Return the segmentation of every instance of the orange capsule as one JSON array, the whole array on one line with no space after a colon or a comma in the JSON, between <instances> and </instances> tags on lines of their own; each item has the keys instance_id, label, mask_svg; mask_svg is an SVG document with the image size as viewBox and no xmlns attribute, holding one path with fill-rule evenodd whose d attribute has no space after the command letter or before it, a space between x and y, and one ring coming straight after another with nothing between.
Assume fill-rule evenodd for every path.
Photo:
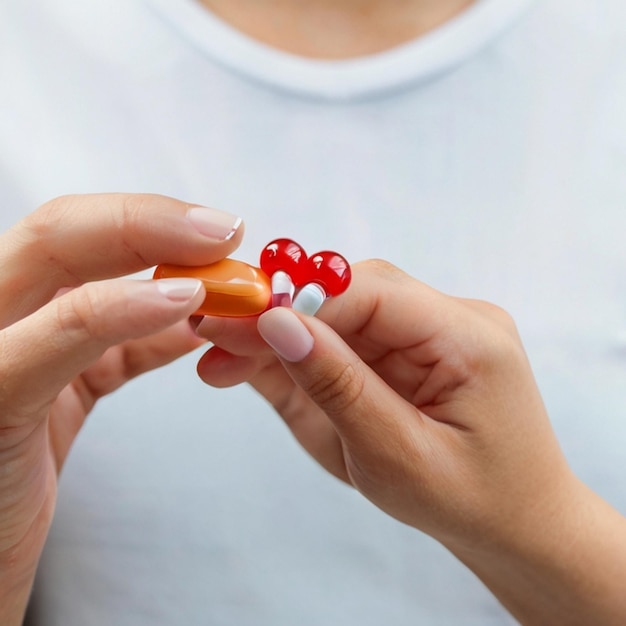
<instances>
[{"instance_id":1,"label":"orange capsule","mask_svg":"<svg viewBox=\"0 0 626 626\"><path fill-rule=\"evenodd\" d=\"M157 266L153 275L155 279L176 277L193 278L201 280L206 290L207 295L201 307L196 311L197 315L227 316L232 317L250 316L260 314L269 307L271 300L271 286L269 277L260 269L237 260L227 258L209 265L192 267L164 264Z\"/></svg>"}]
</instances>

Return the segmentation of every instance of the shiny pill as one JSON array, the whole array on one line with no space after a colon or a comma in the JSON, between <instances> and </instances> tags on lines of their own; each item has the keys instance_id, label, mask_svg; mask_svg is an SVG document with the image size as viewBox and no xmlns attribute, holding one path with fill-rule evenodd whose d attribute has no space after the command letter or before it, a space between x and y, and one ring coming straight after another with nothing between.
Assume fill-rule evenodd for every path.
<instances>
[{"instance_id":1,"label":"shiny pill","mask_svg":"<svg viewBox=\"0 0 626 626\"><path fill-rule=\"evenodd\" d=\"M213 264L193 267L164 264L157 266L153 275L154 279L180 277L201 279L207 294L202 306L196 311L196 315L208 315L233 317L250 316L260 314L269 307L272 297L270 279L261 269L233 259L224 259Z\"/></svg>"}]
</instances>

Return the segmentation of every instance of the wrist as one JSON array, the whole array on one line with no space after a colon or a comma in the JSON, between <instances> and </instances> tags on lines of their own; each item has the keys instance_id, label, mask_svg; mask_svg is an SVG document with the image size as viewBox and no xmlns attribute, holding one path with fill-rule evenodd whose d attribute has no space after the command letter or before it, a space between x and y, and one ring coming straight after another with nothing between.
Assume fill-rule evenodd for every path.
<instances>
[{"instance_id":1,"label":"wrist","mask_svg":"<svg viewBox=\"0 0 626 626\"><path fill-rule=\"evenodd\" d=\"M517 518L511 520L506 531L482 542L478 548L451 548L452 552L476 574L521 623L530 626L552 623L566 623L573 626L601 623L605 626L626 624L626 599L623 592L623 582L626 578L626 519L573 476L549 502L530 507Z\"/></svg>"},{"instance_id":2,"label":"wrist","mask_svg":"<svg viewBox=\"0 0 626 626\"><path fill-rule=\"evenodd\" d=\"M22 626L36 571L36 564L25 565L9 558L0 558L0 623L4 626Z\"/></svg>"},{"instance_id":3,"label":"wrist","mask_svg":"<svg viewBox=\"0 0 626 626\"><path fill-rule=\"evenodd\" d=\"M0 625L5 626L22 626L41 554L52 516L53 500L48 498L39 515L34 519L26 533L18 543L8 548L4 548L0 553Z\"/></svg>"}]
</instances>

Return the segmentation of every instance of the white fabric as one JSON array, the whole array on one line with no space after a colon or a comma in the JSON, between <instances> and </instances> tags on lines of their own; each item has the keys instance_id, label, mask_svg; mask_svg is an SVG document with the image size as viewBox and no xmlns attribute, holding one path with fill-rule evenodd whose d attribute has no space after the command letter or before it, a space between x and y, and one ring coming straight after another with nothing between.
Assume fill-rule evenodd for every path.
<instances>
[{"instance_id":1,"label":"white fabric","mask_svg":"<svg viewBox=\"0 0 626 626\"><path fill-rule=\"evenodd\" d=\"M511 22L535 0L483 0L448 23L445 28L437 29L410 43L367 58L322 62L286 54L252 40L226 25L193 0L152 0L152 4L196 46L229 68L277 87L315 97L335 99L369 96L394 88L403 88L408 84L425 79L454 67L510 26Z\"/></svg>"},{"instance_id":2,"label":"white fabric","mask_svg":"<svg viewBox=\"0 0 626 626\"><path fill-rule=\"evenodd\" d=\"M626 214L626 4L621 0L543 0L539 3L487 0L420 41L374 57L338 63L308 61L270 50L231 31L187 0L4 0L0 5L0 223L5 227L55 194L103 191L146 191L167 194L241 214L247 221L246 240L236 257L253 263L263 245L277 236L293 237L308 250L335 249L353 260L374 256L386 258L443 291L496 301L515 316L566 454L582 478L626 514L624 479L626 438ZM226 625L493 626L513 623L476 578L431 539L390 519L322 471L299 449L274 413L250 389L212 390L195 378L195 355L142 378L100 403L79 438L63 474L57 515L42 564L29 622L37 626Z\"/></svg>"}]
</instances>

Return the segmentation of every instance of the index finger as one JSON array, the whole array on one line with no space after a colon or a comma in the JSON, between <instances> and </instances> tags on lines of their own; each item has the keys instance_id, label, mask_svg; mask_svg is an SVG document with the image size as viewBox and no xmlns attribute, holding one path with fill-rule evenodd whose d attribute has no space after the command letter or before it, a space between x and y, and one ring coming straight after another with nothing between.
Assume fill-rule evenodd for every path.
<instances>
[{"instance_id":1,"label":"index finger","mask_svg":"<svg viewBox=\"0 0 626 626\"><path fill-rule=\"evenodd\" d=\"M183 202L169 197L149 194L96 194L60 197L46 204L0 236L0 295L0 326L6 325L29 314L51 299L61 287L74 287L86 282L125 275L162 263L173 263L183 265L203 265L217 261L233 252L239 245L243 232L240 218L232 214Z\"/></svg>"},{"instance_id":2,"label":"index finger","mask_svg":"<svg viewBox=\"0 0 626 626\"><path fill-rule=\"evenodd\" d=\"M426 342L455 320L457 307L445 307L441 305L442 299L456 300L422 283L386 261L374 259L352 265L352 281L348 290L338 298L329 298L316 316L329 325L366 361L376 360L391 350L398 350Z\"/></svg>"}]
</instances>

